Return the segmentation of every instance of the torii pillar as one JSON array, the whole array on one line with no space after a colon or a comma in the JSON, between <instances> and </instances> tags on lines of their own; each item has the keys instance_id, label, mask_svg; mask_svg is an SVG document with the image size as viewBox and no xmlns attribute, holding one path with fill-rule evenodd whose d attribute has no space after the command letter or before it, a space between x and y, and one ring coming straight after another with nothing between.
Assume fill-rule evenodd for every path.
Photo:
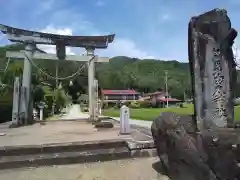
<instances>
[{"instance_id":1,"label":"torii pillar","mask_svg":"<svg viewBox=\"0 0 240 180\"><path fill-rule=\"evenodd\" d=\"M108 62L110 58L99 58L94 55L94 49L105 49L108 47L108 43L112 43L116 34L112 34L103 36L70 36L51 34L32 31L25 30L12 27L0 24L0 30L4 34L6 34L9 40L13 42L24 43L26 47L24 52L7 52L6 57L13 58L24 59L24 68L22 86L22 92L23 92L20 109L24 112L24 122L28 123L30 113L29 108L31 104L30 100L31 78L31 64L29 61L36 59L60 60L63 59L73 61L83 61L88 62L88 73L89 97L90 121L96 121L97 119L95 105L97 102L95 92L94 82L95 76L95 69L94 62ZM50 54L35 52L36 44L56 45L57 54ZM80 56L70 55L66 56L66 46L85 48L87 51L87 56Z\"/></svg>"},{"instance_id":2,"label":"torii pillar","mask_svg":"<svg viewBox=\"0 0 240 180\"><path fill-rule=\"evenodd\" d=\"M20 99L21 97L20 104L20 113L23 112L23 117L20 118L25 122L23 122L21 123L27 124L31 123L32 119L32 114L31 116L32 108L32 102L33 104L30 94L31 96L31 82L32 66L29 60L33 60L33 56L36 48L36 46L34 42L28 42L30 43L26 43L25 49L25 53L23 74L21 90L21 94Z\"/></svg>"},{"instance_id":3,"label":"torii pillar","mask_svg":"<svg viewBox=\"0 0 240 180\"><path fill-rule=\"evenodd\" d=\"M87 56L91 56L94 58L89 61L88 62L88 88L89 104L89 117L92 122L96 119L96 114L95 105L96 101L95 92L94 82L95 76L95 61L94 52L94 48L86 48L87 54Z\"/></svg>"}]
</instances>

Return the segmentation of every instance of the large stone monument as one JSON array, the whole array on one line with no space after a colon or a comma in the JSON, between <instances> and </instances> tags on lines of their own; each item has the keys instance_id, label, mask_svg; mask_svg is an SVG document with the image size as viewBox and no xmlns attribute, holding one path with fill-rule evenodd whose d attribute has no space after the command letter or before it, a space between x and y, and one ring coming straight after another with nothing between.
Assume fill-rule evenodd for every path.
<instances>
[{"instance_id":1,"label":"large stone monument","mask_svg":"<svg viewBox=\"0 0 240 180\"><path fill-rule=\"evenodd\" d=\"M234 94L234 86L236 79L236 66L233 59L232 46L237 33L231 26L230 20L225 10L215 9L198 16L192 18L189 24L189 32L188 36L189 42L189 57L190 69L192 80L194 99L194 116L183 116L167 112L158 117L153 123L151 128L153 137L161 163L165 171L172 180L235 180L240 179L240 169L238 161L240 156L239 141L240 131L234 128L234 108L233 104ZM155 169L159 171L159 166Z\"/></svg>"}]
</instances>

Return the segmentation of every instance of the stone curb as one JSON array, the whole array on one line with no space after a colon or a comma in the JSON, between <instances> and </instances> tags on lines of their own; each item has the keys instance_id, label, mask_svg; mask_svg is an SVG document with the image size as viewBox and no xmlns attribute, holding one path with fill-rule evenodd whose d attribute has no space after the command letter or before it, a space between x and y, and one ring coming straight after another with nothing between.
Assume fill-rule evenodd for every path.
<instances>
[{"instance_id":1,"label":"stone curb","mask_svg":"<svg viewBox=\"0 0 240 180\"><path fill-rule=\"evenodd\" d=\"M48 166L55 165L71 164L80 163L101 162L108 161L126 159L136 158L153 157L157 156L156 149L150 149L146 146L147 149L135 148L131 149L127 146L123 147L117 147L105 149L100 149L94 150L67 152L42 154L43 153L36 154L12 156L4 156L0 158L0 170L6 169L10 169L28 167Z\"/></svg>"},{"instance_id":2,"label":"stone curb","mask_svg":"<svg viewBox=\"0 0 240 180\"><path fill-rule=\"evenodd\" d=\"M12 156L21 154L22 155L37 154L42 153L40 154L55 153L65 152L78 151L84 151L96 149L107 149L111 148L126 147L128 143L124 140L116 139L111 139L109 140L92 141L78 142L58 143L49 144L33 145L13 146L8 146L0 147L0 156Z\"/></svg>"},{"instance_id":3,"label":"stone curb","mask_svg":"<svg viewBox=\"0 0 240 180\"><path fill-rule=\"evenodd\" d=\"M128 147L130 151L137 150L150 149L154 149L155 147L155 145L153 141L143 142L127 141Z\"/></svg>"},{"instance_id":4,"label":"stone curb","mask_svg":"<svg viewBox=\"0 0 240 180\"><path fill-rule=\"evenodd\" d=\"M88 118L79 118L67 119L63 119L49 120L37 120L34 122L39 123L45 123L46 122L47 123L52 122L50 123L55 122L70 121L81 121L85 122L89 120L89 116ZM112 118L108 117L104 117L106 116L102 117L99 117L100 120L110 119L113 120Z\"/></svg>"},{"instance_id":5,"label":"stone curb","mask_svg":"<svg viewBox=\"0 0 240 180\"><path fill-rule=\"evenodd\" d=\"M10 169L28 167L48 166L55 165L71 164L80 163L99 162L108 161L129 158L131 155L129 150L125 147L126 148L120 148L114 149L116 148L95 150L80 152L71 152L44 154L39 154L20 156L14 156L2 157L0 160L0 168L1 170L6 169Z\"/></svg>"},{"instance_id":6,"label":"stone curb","mask_svg":"<svg viewBox=\"0 0 240 180\"><path fill-rule=\"evenodd\" d=\"M134 158L147 157L155 157L157 156L157 152L156 149L140 149L136 150L132 150L131 152L131 156L132 158L136 157Z\"/></svg>"},{"instance_id":7,"label":"stone curb","mask_svg":"<svg viewBox=\"0 0 240 180\"><path fill-rule=\"evenodd\" d=\"M56 122L69 121L80 121L85 122L89 120L89 118L78 118L76 119L63 119L49 120L37 120L34 122L39 123L52 123Z\"/></svg>"}]
</instances>

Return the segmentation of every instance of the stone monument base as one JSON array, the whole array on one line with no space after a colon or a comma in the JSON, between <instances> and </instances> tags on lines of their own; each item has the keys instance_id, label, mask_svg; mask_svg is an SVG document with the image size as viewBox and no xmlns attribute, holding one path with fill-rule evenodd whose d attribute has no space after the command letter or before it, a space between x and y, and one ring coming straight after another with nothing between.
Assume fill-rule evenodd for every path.
<instances>
[{"instance_id":1,"label":"stone monument base","mask_svg":"<svg viewBox=\"0 0 240 180\"><path fill-rule=\"evenodd\" d=\"M102 121L94 123L94 127L97 128L113 128L114 127L113 122L107 121Z\"/></svg>"},{"instance_id":2,"label":"stone monument base","mask_svg":"<svg viewBox=\"0 0 240 180\"><path fill-rule=\"evenodd\" d=\"M20 126L19 124L14 122L15 123L12 122L9 126L9 128L16 128Z\"/></svg>"},{"instance_id":3,"label":"stone monument base","mask_svg":"<svg viewBox=\"0 0 240 180\"><path fill-rule=\"evenodd\" d=\"M239 165L240 161L240 143L239 141L240 133L239 129L229 128L216 129L214 132L208 131L201 132L197 131L193 132L196 124L194 118L183 118L186 116L181 116L174 113L165 112L153 122L151 129L153 137L161 163L166 172L172 180L200 180L204 179L211 180L218 180L216 179L224 180L226 179L231 180L240 179L240 169ZM155 168L158 172L159 167Z\"/></svg>"}]
</instances>

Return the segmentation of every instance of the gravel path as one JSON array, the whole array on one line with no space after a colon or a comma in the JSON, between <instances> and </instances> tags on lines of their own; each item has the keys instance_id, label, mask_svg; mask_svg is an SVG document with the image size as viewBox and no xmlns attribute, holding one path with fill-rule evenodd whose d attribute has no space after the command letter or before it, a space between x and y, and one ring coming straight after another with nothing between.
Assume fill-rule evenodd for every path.
<instances>
[{"instance_id":1,"label":"gravel path","mask_svg":"<svg viewBox=\"0 0 240 180\"><path fill-rule=\"evenodd\" d=\"M70 107L69 108L67 111L66 115L64 115L59 119L73 119L88 118L89 116L88 114L81 112L80 105L75 104ZM151 128L151 126L152 122L150 121L138 120L134 119L130 119L130 124L138 125L144 127ZM120 121L120 118L118 117L110 117L118 121Z\"/></svg>"},{"instance_id":2,"label":"gravel path","mask_svg":"<svg viewBox=\"0 0 240 180\"><path fill-rule=\"evenodd\" d=\"M68 165L48 167L31 168L25 169L5 170L0 172L0 179L3 180L168 180L167 177L156 173L152 168L152 164L157 161L157 158L138 158L140 159L123 160L104 162L92 163L86 164Z\"/></svg>"},{"instance_id":3,"label":"gravel path","mask_svg":"<svg viewBox=\"0 0 240 180\"><path fill-rule=\"evenodd\" d=\"M89 115L82 112L81 111L80 105L76 104L72 105L71 107L67 108L67 113L60 118L61 119L76 119L80 118L78 119L84 118L88 118L89 116Z\"/></svg>"}]
</instances>

